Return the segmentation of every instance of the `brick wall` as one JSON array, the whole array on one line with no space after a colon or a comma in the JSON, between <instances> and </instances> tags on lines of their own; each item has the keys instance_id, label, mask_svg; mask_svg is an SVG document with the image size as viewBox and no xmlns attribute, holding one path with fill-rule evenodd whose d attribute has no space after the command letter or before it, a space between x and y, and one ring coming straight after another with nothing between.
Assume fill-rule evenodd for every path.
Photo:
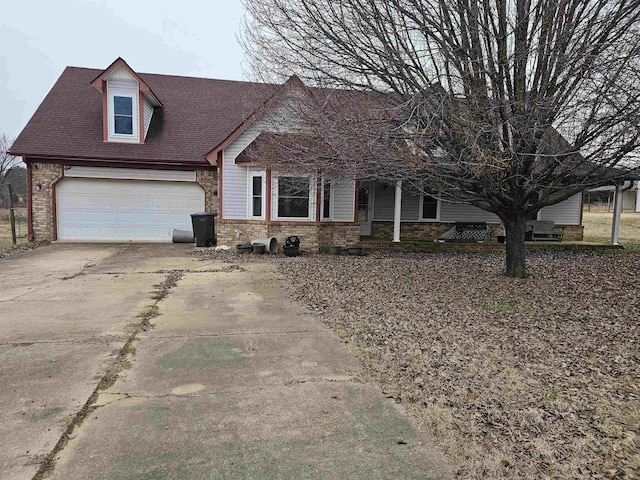
<instances>
[{"instance_id":1,"label":"brick wall","mask_svg":"<svg viewBox=\"0 0 640 480\"><path fill-rule=\"evenodd\" d=\"M205 212L218 213L218 203L217 188L218 176L217 171L207 170L196 171L196 180L198 184L202 186L205 192Z\"/></svg>"},{"instance_id":2,"label":"brick wall","mask_svg":"<svg viewBox=\"0 0 640 480\"><path fill-rule=\"evenodd\" d=\"M51 164L33 163L31 170L32 180L31 184L32 206L32 219L34 238L36 240L51 240L55 237L53 217L54 200L53 195L53 184L63 176L63 166L59 164Z\"/></svg>"},{"instance_id":3,"label":"brick wall","mask_svg":"<svg viewBox=\"0 0 640 480\"><path fill-rule=\"evenodd\" d=\"M271 222L243 220L220 220L216 226L217 240L219 245L235 246L240 243L248 243L258 238L266 238L275 237L281 247L288 236L298 236L301 243L299 248L316 253L321 246L333 244L344 247L357 245L359 241L360 224L337 222Z\"/></svg>"},{"instance_id":4,"label":"brick wall","mask_svg":"<svg viewBox=\"0 0 640 480\"><path fill-rule=\"evenodd\" d=\"M400 234L401 240L404 238L418 238L428 240L433 240L454 226L454 223L440 223L418 222L401 222ZM393 231L394 227L393 222L373 222L372 229L372 237L378 239L387 239L391 240L393 237Z\"/></svg>"},{"instance_id":5,"label":"brick wall","mask_svg":"<svg viewBox=\"0 0 640 480\"><path fill-rule=\"evenodd\" d=\"M584 238L584 225L562 225L563 231L563 241L582 241Z\"/></svg>"}]
</instances>

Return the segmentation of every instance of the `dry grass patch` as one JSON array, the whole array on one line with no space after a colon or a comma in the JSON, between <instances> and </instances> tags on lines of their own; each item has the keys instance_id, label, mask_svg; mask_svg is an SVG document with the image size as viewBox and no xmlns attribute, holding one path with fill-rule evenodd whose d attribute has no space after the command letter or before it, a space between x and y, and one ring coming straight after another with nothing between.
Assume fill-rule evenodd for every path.
<instances>
[{"instance_id":1,"label":"dry grass patch","mask_svg":"<svg viewBox=\"0 0 640 480\"><path fill-rule=\"evenodd\" d=\"M584 240L588 242L601 243L609 243L611 238L613 213L603 212L583 212ZM623 212L621 218L620 242L622 245L633 244L640 244L640 213Z\"/></svg>"},{"instance_id":2,"label":"dry grass patch","mask_svg":"<svg viewBox=\"0 0 640 480\"><path fill-rule=\"evenodd\" d=\"M327 324L346 337L360 352L369 370L383 385L384 391L400 400L442 443L461 478L638 478L640 471L640 335L637 319L640 303L637 286L640 269L640 254L597 255L567 252L529 253L530 278L509 280L500 275L504 260L500 254L437 254L354 257L313 256L277 262L280 270L291 282L293 295L320 311Z\"/></svg>"},{"instance_id":3,"label":"dry grass patch","mask_svg":"<svg viewBox=\"0 0 640 480\"><path fill-rule=\"evenodd\" d=\"M8 208L2 208L0 211L0 248L4 247L8 247L12 245L12 240L10 219L9 210ZM16 220L16 229L17 243L24 243L28 241L28 231L26 213L26 208L15 208L14 213Z\"/></svg>"}]
</instances>

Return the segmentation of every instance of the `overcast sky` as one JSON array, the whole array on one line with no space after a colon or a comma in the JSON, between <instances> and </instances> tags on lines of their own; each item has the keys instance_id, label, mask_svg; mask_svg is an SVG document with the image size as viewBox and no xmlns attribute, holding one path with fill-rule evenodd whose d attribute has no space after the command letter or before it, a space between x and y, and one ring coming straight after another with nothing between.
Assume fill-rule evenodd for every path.
<instances>
[{"instance_id":1,"label":"overcast sky","mask_svg":"<svg viewBox=\"0 0 640 480\"><path fill-rule=\"evenodd\" d=\"M186 0L23 0L4 3L0 12L0 130L13 139L19 134L66 66L77 66L104 69L120 55L135 71L236 80L243 80L242 65L244 54L236 39L239 32L243 11L239 0L212 0L206 1Z\"/></svg>"}]
</instances>

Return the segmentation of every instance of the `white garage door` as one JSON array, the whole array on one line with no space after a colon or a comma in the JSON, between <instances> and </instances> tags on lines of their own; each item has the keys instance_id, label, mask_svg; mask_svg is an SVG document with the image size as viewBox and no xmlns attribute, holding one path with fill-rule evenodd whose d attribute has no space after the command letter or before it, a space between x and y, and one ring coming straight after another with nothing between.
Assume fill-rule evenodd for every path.
<instances>
[{"instance_id":1,"label":"white garage door","mask_svg":"<svg viewBox=\"0 0 640 480\"><path fill-rule=\"evenodd\" d=\"M171 242L173 229L192 229L190 213L204 211L204 191L198 184L184 182L112 180L81 178L65 178L56 188L57 236L59 240L131 241Z\"/></svg>"}]
</instances>

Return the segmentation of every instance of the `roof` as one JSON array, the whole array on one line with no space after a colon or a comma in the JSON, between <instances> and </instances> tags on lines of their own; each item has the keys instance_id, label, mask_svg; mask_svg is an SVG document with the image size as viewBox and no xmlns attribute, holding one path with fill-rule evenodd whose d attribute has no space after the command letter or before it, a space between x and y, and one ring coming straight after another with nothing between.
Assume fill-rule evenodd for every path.
<instances>
[{"instance_id":1,"label":"roof","mask_svg":"<svg viewBox=\"0 0 640 480\"><path fill-rule=\"evenodd\" d=\"M140 90L151 103L155 107L162 107L162 104L155 94L142 78L129 66L125 60L120 57L118 57L115 61L95 78L91 83L92 86L101 93L103 93L103 82L107 80L112 73L119 68L123 68L126 70L138 81Z\"/></svg>"},{"instance_id":2,"label":"roof","mask_svg":"<svg viewBox=\"0 0 640 480\"><path fill-rule=\"evenodd\" d=\"M204 156L227 137L273 95L282 85L139 73L139 77L162 99L163 107L155 110L148 133L143 144L112 143L103 141L103 110L102 95L92 87L91 82L105 71L96 69L67 67L11 147L11 154L47 159L116 161L137 164L159 164L179 166L209 165Z\"/></svg>"}]
</instances>

